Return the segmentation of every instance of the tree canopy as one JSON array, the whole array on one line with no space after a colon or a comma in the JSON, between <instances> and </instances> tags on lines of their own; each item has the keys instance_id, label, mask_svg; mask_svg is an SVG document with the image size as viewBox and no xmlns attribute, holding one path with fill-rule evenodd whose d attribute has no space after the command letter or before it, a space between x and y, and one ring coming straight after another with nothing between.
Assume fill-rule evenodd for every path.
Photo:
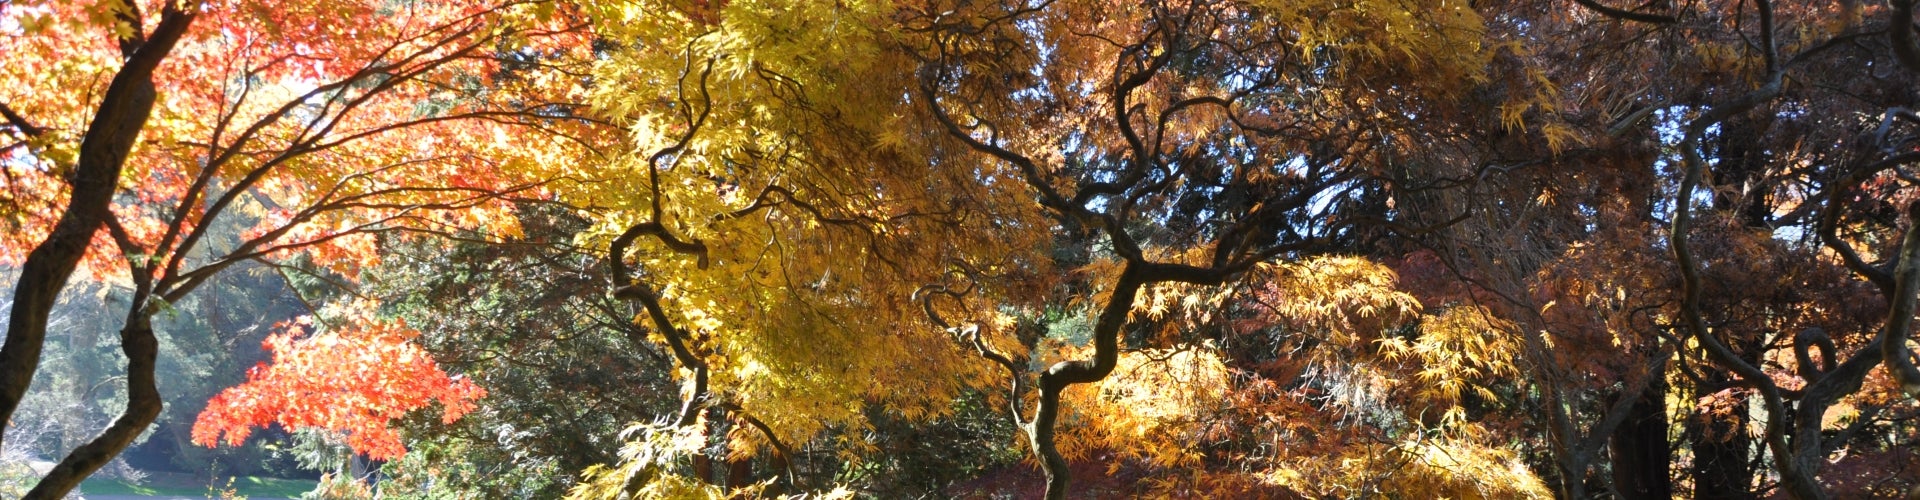
<instances>
[{"instance_id":1,"label":"tree canopy","mask_svg":"<svg viewBox=\"0 0 1920 500\"><path fill-rule=\"evenodd\" d=\"M306 312L252 325L269 357L214 395L191 425L194 444L244 447L259 428L318 433L384 465L379 494L616 498L776 496L1066 496L1591 498L1833 498L1920 496L1920 380L1913 326L1920 289L1920 115L1912 2L1705 2L1265 0L1035 1L603 0L228 2L0 2L0 262L15 282L0 369L0 420L16 429L29 387L63 369L73 333L51 326L64 290L97 286L120 317L118 329L125 412L33 484L29 499L64 496L160 420L159 348L220 305L189 300L219 276L270 269Z\"/></svg>"}]
</instances>

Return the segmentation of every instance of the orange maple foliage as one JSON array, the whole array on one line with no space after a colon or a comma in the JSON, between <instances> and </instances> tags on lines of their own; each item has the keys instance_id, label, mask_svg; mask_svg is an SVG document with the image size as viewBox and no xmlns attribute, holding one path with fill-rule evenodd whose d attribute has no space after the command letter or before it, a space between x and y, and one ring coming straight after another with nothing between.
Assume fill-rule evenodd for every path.
<instances>
[{"instance_id":1,"label":"orange maple foliage","mask_svg":"<svg viewBox=\"0 0 1920 500\"><path fill-rule=\"evenodd\" d=\"M129 273L119 260L135 260L131 273L192 286L192 274L239 260L304 253L323 266L351 275L362 263L379 258L369 233L462 230L509 235L518 232L506 198L544 197L544 180L527 164L573 153L578 141L526 141L531 136L579 138L590 125L577 117L577 87L557 61L586 61L585 24L546 1L502 0L396 3L379 0L340 0L295 4L236 0L201 4L198 19L154 76L159 97L121 176L114 234L102 230L83 264L83 273L118 277ZM0 203L8 230L0 234L0 264L16 263L47 233L65 198L65 176L107 77L123 62L108 33L142 29L163 2L138 1L130 14L120 2L32 2L0 7L0 67L0 101L34 131L0 134ZM201 266L183 256L201 249L213 219L245 217L241 239Z\"/></svg>"},{"instance_id":2,"label":"orange maple foliage","mask_svg":"<svg viewBox=\"0 0 1920 500\"><path fill-rule=\"evenodd\" d=\"M361 267L379 262L382 237L428 234L504 240L519 234L513 201L550 198L551 173L532 167L584 154L598 125L580 112L580 66L589 64L586 23L559 4L534 0L465 0L438 2L335 0L294 4L239 0L181 4L157 0L55 2L29 0L0 3L0 83L0 265L20 265L51 231L74 191L77 158L97 126L93 117L123 112L97 99L126 64L126 52L165 15L187 20L149 78L155 90L152 109L129 117L140 138L97 182L115 181L107 218L80 227L92 235L77 276L131 283L127 346L149 345L148 317L237 264L299 257L352 281ZM365 322L354 333L282 334L268 344L276 353L275 366L254 369L253 383L232 390L223 404L250 418L207 421L214 435L272 421L349 430L358 448L372 455L398 454L398 441L383 425L394 417L434 399L448 402L450 418L466 411L479 389L440 373L402 326ZM129 389L142 412L158 412L158 395L148 387L154 353L129 353ZM35 369L37 338L24 337L11 373ZM120 430L100 450L116 452L136 431ZM58 482L89 472L78 458Z\"/></svg>"},{"instance_id":3,"label":"orange maple foliage","mask_svg":"<svg viewBox=\"0 0 1920 500\"><path fill-rule=\"evenodd\" d=\"M372 459L394 459L406 453L399 436L387 423L438 400L443 406L442 421L449 424L475 409L474 401L487 393L468 378L446 374L423 349L409 341L420 334L399 320L386 321L363 316L352 318L350 326L329 329L309 336L302 333L311 327L311 317L280 325L282 331L264 340L264 347L272 352L272 363L262 363L249 370L247 383L224 390L213 398L192 427L192 442L211 448L223 442L233 447L242 444L255 428L277 423L286 428L321 428L345 432L347 445Z\"/></svg>"}]
</instances>

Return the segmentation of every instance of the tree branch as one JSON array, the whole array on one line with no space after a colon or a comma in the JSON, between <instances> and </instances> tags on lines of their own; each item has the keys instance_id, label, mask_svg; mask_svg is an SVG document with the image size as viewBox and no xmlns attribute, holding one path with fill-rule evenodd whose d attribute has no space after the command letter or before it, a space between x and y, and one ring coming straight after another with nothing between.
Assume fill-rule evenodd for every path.
<instances>
[{"instance_id":1,"label":"tree branch","mask_svg":"<svg viewBox=\"0 0 1920 500\"><path fill-rule=\"evenodd\" d=\"M1594 0L1575 0L1575 3L1590 10L1607 17L1624 20L1657 24L1667 24L1677 22L1677 17L1672 15L1655 14L1615 8L1601 4Z\"/></svg>"}]
</instances>

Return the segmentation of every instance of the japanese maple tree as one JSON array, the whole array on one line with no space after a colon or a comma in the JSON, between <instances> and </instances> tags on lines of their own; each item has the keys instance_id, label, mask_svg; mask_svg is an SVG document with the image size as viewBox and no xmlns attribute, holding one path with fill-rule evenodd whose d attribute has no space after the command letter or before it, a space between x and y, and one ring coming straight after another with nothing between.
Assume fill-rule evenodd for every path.
<instances>
[{"instance_id":1,"label":"japanese maple tree","mask_svg":"<svg viewBox=\"0 0 1920 500\"><path fill-rule=\"evenodd\" d=\"M523 165L581 154L596 126L573 115L579 81L567 67L582 60L584 25L552 4L540 2L328 2L290 6L252 2L105 2L12 2L0 7L0 64L8 68L0 91L9 135L4 192L14 230L5 232L4 258L23 268L4 353L0 351L0 418L10 414L35 372L50 302L75 268L133 289L121 343L128 358L128 411L94 441L74 451L28 495L32 498L59 497L133 440L160 411L152 369L157 350L149 317L237 262L274 260L298 254L350 278L357 266L376 258L378 235L471 233L504 238L514 233L509 201L544 196L545 181ZM214 220L244 220L251 228L236 238L215 236ZM387 341L345 344L377 352ZM555 138L535 144L520 142L532 135Z\"/></svg>"},{"instance_id":2,"label":"japanese maple tree","mask_svg":"<svg viewBox=\"0 0 1920 500\"><path fill-rule=\"evenodd\" d=\"M345 432L347 445L373 459L390 460L405 454L405 447L388 422L437 401L443 405L442 422L451 423L474 409L474 401L487 393L467 378L449 377L422 348L410 342L420 334L400 321L388 321L369 316L371 304L352 302L341 307L349 310L323 331L301 334L315 326L311 318L279 326L283 330L267 338L264 346L274 354L271 363L263 363L249 370L246 383L216 394L194 425L193 438L198 445L240 445L256 426L268 421L286 428L319 428Z\"/></svg>"}]
</instances>

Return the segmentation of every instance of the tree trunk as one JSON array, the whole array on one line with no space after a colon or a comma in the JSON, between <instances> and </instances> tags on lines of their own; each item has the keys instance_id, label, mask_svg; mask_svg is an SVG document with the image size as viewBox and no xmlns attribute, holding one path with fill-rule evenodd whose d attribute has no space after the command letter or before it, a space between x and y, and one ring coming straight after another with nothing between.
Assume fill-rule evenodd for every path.
<instances>
[{"instance_id":1,"label":"tree trunk","mask_svg":"<svg viewBox=\"0 0 1920 500\"><path fill-rule=\"evenodd\" d=\"M695 453L691 458L691 462L694 476L700 480L703 484L715 484L713 480L711 460L703 453Z\"/></svg>"},{"instance_id":2,"label":"tree trunk","mask_svg":"<svg viewBox=\"0 0 1920 500\"><path fill-rule=\"evenodd\" d=\"M1655 381L1633 407L1626 423L1611 436L1612 460L1612 476L1615 488L1624 500L1662 500L1672 497L1670 467L1672 456L1668 440L1669 424L1667 420L1665 400L1667 389L1665 382Z\"/></svg>"},{"instance_id":3,"label":"tree trunk","mask_svg":"<svg viewBox=\"0 0 1920 500\"><path fill-rule=\"evenodd\" d=\"M88 443L73 450L25 496L24 500L55 499L61 498L78 486L80 482L118 455L156 419L164 405L157 389L155 373L158 345L147 313L142 306L134 312L121 332L122 349L129 361L127 373L128 399L125 411L105 431Z\"/></svg>"},{"instance_id":4,"label":"tree trunk","mask_svg":"<svg viewBox=\"0 0 1920 500\"><path fill-rule=\"evenodd\" d=\"M1733 215L1744 227L1768 229L1765 220L1770 211L1765 201L1766 193L1755 192L1750 186L1763 184L1754 181L1763 174L1767 161L1765 150L1755 144L1772 123L1761 114L1737 114L1721 123L1722 131L1715 145L1718 161L1710 169L1716 185L1749 186L1739 192L1715 191L1712 205L1715 210ZM1749 450L1754 442L1745 433L1750 420L1748 404L1737 404L1734 422L1716 419L1705 424L1704 433L1694 440L1696 479L1696 498L1727 499L1755 498L1751 488L1754 472ZM1735 346L1748 363L1756 362L1763 347L1748 342ZM1737 375L1729 375L1720 381L1729 381ZM1724 437L1723 441L1713 441L1717 437Z\"/></svg>"},{"instance_id":5,"label":"tree trunk","mask_svg":"<svg viewBox=\"0 0 1920 500\"><path fill-rule=\"evenodd\" d=\"M1706 418L1696 416L1687 420L1686 433L1693 455L1694 498L1702 500L1742 500L1755 498L1750 488L1754 473L1750 453L1754 444L1746 432L1750 422L1747 404L1737 404L1732 416ZM1709 374L1709 381L1722 382L1726 380L1725 373Z\"/></svg>"},{"instance_id":6,"label":"tree trunk","mask_svg":"<svg viewBox=\"0 0 1920 500\"><path fill-rule=\"evenodd\" d=\"M727 460L727 470L726 485L730 488L741 488L752 484L752 462L750 458L743 458L736 460Z\"/></svg>"},{"instance_id":7,"label":"tree trunk","mask_svg":"<svg viewBox=\"0 0 1920 500\"><path fill-rule=\"evenodd\" d=\"M1060 394L1065 388L1065 384L1049 384L1047 379L1043 375L1039 396L1040 400L1038 409L1027 431L1029 435L1031 448L1040 459L1040 463L1046 478L1045 500L1060 500L1065 498L1071 482L1071 474L1068 463L1056 447L1054 437L1054 427L1060 404Z\"/></svg>"},{"instance_id":8,"label":"tree trunk","mask_svg":"<svg viewBox=\"0 0 1920 500\"><path fill-rule=\"evenodd\" d=\"M1129 260L1117 281L1113 291L1096 322L1093 334L1094 354L1091 360L1062 361L1051 366L1039 377L1039 402L1032 421L1027 429L1032 449L1039 458L1047 479L1046 500L1065 499L1071 479L1068 463L1055 445L1054 428L1060 406L1060 395L1069 385L1096 382L1106 377L1117 365L1119 350L1118 336L1139 289L1146 283L1168 280L1172 278L1150 276L1149 264Z\"/></svg>"},{"instance_id":9,"label":"tree trunk","mask_svg":"<svg viewBox=\"0 0 1920 500\"><path fill-rule=\"evenodd\" d=\"M89 245L95 232L112 216L109 206L124 164L155 103L155 88L151 78L155 68L165 58L197 13L190 11L178 11L169 6L151 36L143 41L137 35L120 41L128 58L109 85L81 143L71 182L72 188L68 204L46 239L30 252L21 267L20 277L15 288L5 343L0 348L0 422L10 421L38 368L51 309Z\"/></svg>"}]
</instances>

